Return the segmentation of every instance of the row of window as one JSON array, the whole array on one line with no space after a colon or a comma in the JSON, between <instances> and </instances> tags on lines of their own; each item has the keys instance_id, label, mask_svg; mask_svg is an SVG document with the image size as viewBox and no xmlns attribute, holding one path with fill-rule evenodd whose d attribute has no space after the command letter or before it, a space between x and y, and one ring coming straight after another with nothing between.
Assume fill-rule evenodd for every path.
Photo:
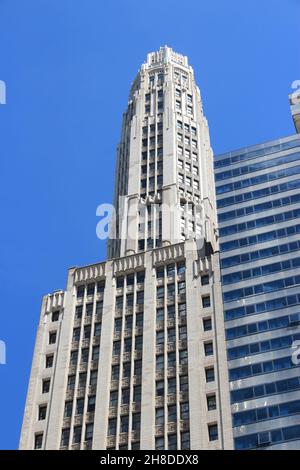
<instances>
[{"instance_id":1,"label":"row of window","mask_svg":"<svg viewBox=\"0 0 300 470\"><path fill-rule=\"evenodd\" d=\"M90 339L91 335L91 325L85 325L83 329L83 335L81 339L86 340ZM74 342L78 342L80 341L81 329L80 327L77 327L73 329L72 341ZM94 328L94 337L100 337L101 335L101 323L99 322L100 323L95 323Z\"/></svg>"},{"instance_id":2,"label":"row of window","mask_svg":"<svg viewBox=\"0 0 300 470\"><path fill-rule=\"evenodd\" d=\"M248 263L248 262L270 257L273 257L278 255L300 250L300 240L298 240L293 242L287 243L277 246L271 246L267 248L257 250L225 258L221 259L221 265L222 269L229 268L239 264ZM223 278L223 283L226 282L226 274ZM299 230L300 232L300 225Z\"/></svg>"},{"instance_id":3,"label":"row of window","mask_svg":"<svg viewBox=\"0 0 300 470\"><path fill-rule=\"evenodd\" d=\"M275 430L258 433L237 438L234 440L235 444L235 449L238 450L254 449L258 447L264 447L277 444L284 442L300 439L300 425L297 425L284 428L280 428Z\"/></svg>"},{"instance_id":4,"label":"row of window","mask_svg":"<svg viewBox=\"0 0 300 470\"><path fill-rule=\"evenodd\" d=\"M238 380L262 374L266 374L286 369L290 369L296 367L297 367L292 361L291 356L281 358L250 365L233 368L229 370L229 375L230 381Z\"/></svg>"},{"instance_id":5,"label":"row of window","mask_svg":"<svg viewBox=\"0 0 300 470\"><path fill-rule=\"evenodd\" d=\"M250 164L240 167L222 172L216 174L215 177L216 182L231 178L237 177L248 173L267 169L272 167L281 165L296 161L300 159L300 152L295 152L288 155L282 156L267 160L263 160L259 162Z\"/></svg>"},{"instance_id":6,"label":"row of window","mask_svg":"<svg viewBox=\"0 0 300 470\"><path fill-rule=\"evenodd\" d=\"M285 417L296 414L300 413L300 400L295 400L297 401L288 402L276 405L235 413L232 414L233 420L233 426L235 427L239 426L246 425L258 422L277 418L281 417Z\"/></svg>"},{"instance_id":7,"label":"row of window","mask_svg":"<svg viewBox=\"0 0 300 470\"><path fill-rule=\"evenodd\" d=\"M190 126L189 124L185 123L184 124L181 120L177 120L176 127L177 125L177 129L182 130L183 130L188 133L189 133L193 136L195 136L197 135L197 131L196 127Z\"/></svg>"},{"instance_id":8,"label":"row of window","mask_svg":"<svg viewBox=\"0 0 300 470\"><path fill-rule=\"evenodd\" d=\"M234 360L239 358L248 356L258 354L264 353L273 350L277 350L291 347L292 343L296 340L300 340L300 334L293 334L295 335L290 335L276 338L272 339L240 346L228 349L227 352L228 360Z\"/></svg>"},{"instance_id":9,"label":"row of window","mask_svg":"<svg viewBox=\"0 0 300 470\"><path fill-rule=\"evenodd\" d=\"M161 158L163 155L163 148L164 147L160 146L155 149L150 149L149 152L146 150L142 152L142 161L146 161L148 158L149 156L149 161L154 161L156 156L158 157L156 158Z\"/></svg>"},{"instance_id":10,"label":"row of window","mask_svg":"<svg viewBox=\"0 0 300 470\"><path fill-rule=\"evenodd\" d=\"M284 279L279 279L272 281L254 285L255 286L249 286L231 291L223 293L223 298L225 303L239 300L245 297L263 294L266 294L298 285L300 284L300 275L295 276L291 276Z\"/></svg>"},{"instance_id":11,"label":"row of window","mask_svg":"<svg viewBox=\"0 0 300 470\"><path fill-rule=\"evenodd\" d=\"M263 332L284 328L291 326L295 326L300 323L300 313L293 314L279 317L261 321L256 323L241 325L226 330L226 339L231 340L245 336L251 335Z\"/></svg>"},{"instance_id":12,"label":"row of window","mask_svg":"<svg viewBox=\"0 0 300 470\"><path fill-rule=\"evenodd\" d=\"M222 159L215 161L214 168L216 169L231 165L239 162L256 158L281 151L289 149L296 147L300 145L300 139L290 141L274 145L263 147L265 148L255 150L232 156Z\"/></svg>"},{"instance_id":13,"label":"row of window","mask_svg":"<svg viewBox=\"0 0 300 470\"><path fill-rule=\"evenodd\" d=\"M293 167L285 168L272 172L251 177L246 179L240 180L222 185L216 187L216 191L217 195L245 188L259 184L267 183L274 180L283 178L299 174L300 170L300 166L295 166Z\"/></svg>"},{"instance_id":14,"label":"row of window","mask_svg":"<svg viewBox=\"0 0 300 470\"><path fill-rule=\"evenodd\" d=\"M142 131L143 136L147 136L149 132L151 135L157 131L159 133L163 131L163 121L160 121L155 124L150 124L150 126L143 126ZM149 101L149 99L147 95L146 96L146 101Z\"/></svg>"},{"instance_id":15,"label":"row of window","mask_svg":"<svg viewBox=\"0 0 300 470\"><path fill-rule=\"evenodd\" d=\"M245 270L232 273L222 276L223 285L225 285L238 282L252 278L263 276L265 276L279 272L292 269L299 268L300 266L300 257L280 262L278 262ZM295 245L297 246L298 244L296 241Z\"/></svg>"},{"instance_id":16,"label":"row of window","mask_svg":"<svg viewBox=\"0 0 300 470\"><path fill-rule=\"evenodd\" d=\"M221 228L220 229L220 236L227 236L248 230L258 229L265 226L290 220L296 218L300 217L300 209L297 209L264 217L246 222L238 224L234 224Z\"/></svg>"},{"instance_id":17,"label":"row of window","mask_svg":"<svg viewBox=\"0 0 300 470\"><path fill-rule=\"evenodd\" d=\"M91 318L93 314L94 309L94 305L93 303L89 303L85 305L85 316L86 318L90 317ZM103 301L97 301L96 304L95 313L98 318L101 319L103 311ZM83 315L83 306L81 305L77 305L75 311L75 319L81 319Z\"/></svg>"},{"instance_id":18,"label":"row of window","mask_svg":"<svg viewBox=\"0 0 300 470\"><path fill-rule=\"evenodd\" d=\"M231 391L231 403L243 402L249 400L256 398L260 398L266 396L284 393L295 391L300 389L300 377L293 377L288 379L278 381L254 386L238 390Z\"/></svg>"},{"instance_id":19,"label":"row of window","mask_svg":"<svg viewBox=\"0 0 300 470\"><path fill-rule=\"evenodd\" d=\"M97 284L93 283L90 283L86 285L81 285L77 287L77 298L83 298L85 294L85 291L87 296L93 296L95 293L95 287L96 289L96 293L101 295L104 291L105 287L105 280L97 282Z\"/></svg>"},{"instance_id":20,"label":"row of window","mask_svg":"<svg viewBox=\"0 0 300 470\"><path fill-rule=\"evenodd\" d=\"M239 208L235 210L219 214L218 218L219 222L223 222L237 218L247 216L247 215L257 213L290 205L300 202L300 194L296 194L282 198L264 202L253 206L249 206L244 208ZM299 182L299 188L300 186L300 180Z\"/></svg>"},{"instance_id":21,"label":"row of window","mask_svg":"<svg viewBox=\"0 0 300 470\"><path fill-rule=\"evenodd\" d=\"M300 294L296 295L291 295L274 299L259 303L241 307L230 309L225 311L225 321L228 321L245 316L252 315L260 314L266 312L293 306L300 304Z\"/></svg>"},{"instance_id":22,"label":"row of window","mask_svg":"<svg viewBox=\"0 0 300 470\"><path fill-rule=\"evenodd\" d=\"M75 390L76 384L76 374L72 374L68 376L67 387L67 391L70 391ZM87 381L87 372L83 372L79 374L78 383L78 388L81 389L85 389ZM90 371L89 386L93 386L97 384L98 375L98 371L96 370L95 370Z\"/></svg>"},{"instance_id":23,"label":"row of window","mask_svg":"<svg viewBox=\"0 0 300 470\"><path fill-rule=\"evenodd\" d=\"M276 185L272 186L268 186L264 188L258 190L252 191L245 193L224 198L217 201L217 208L223 208L227 206L235 204L239 204L251 200L273 195L278 193L296 189L300 188L300 179L286 182Z\"/></svg>"},{"instance_id":24,"label":"row of window","mask_svg":"<svg viewBox=\"0 0 300 470\"><path fill-rule=\"evenodd\" d=\"M159 322L163 322L166 316L168 321L169 320L174 320L176 315L176 308L174 304L172 305L167 305L167 315L165 315L165 309L163 308L158 308L156 312L156 321ZM179 303L178 306L178 315L181 320L185 318L186 316L186 303Z\"/></svg>"},{"instance_id":25,"label":"row of window","mask_svg":"<svg viewBox=\"0 0 300 470\"><path fill-rule=\"evenodd\" d=\"M136 283L140 284L144 283L145 275L145 271L138 271L135 273L129 274L126 276L117 276L116 279L116 284L117 288L122 288L125 286L132 286Z\"/></svg>"},{"instance_id":26,"label":"row of window","mask_svg":"<svg viewBox=\"0 0 300 470\"><path fill-rule=\"evenodd\" d=\"M300 233L300 224L287 227L255 235L253 235L243 238L223 243L220 244L221 250L223 252L237 249L256 244L259 244L278 239L294 235Z\"/></svg>"}]
</instances>

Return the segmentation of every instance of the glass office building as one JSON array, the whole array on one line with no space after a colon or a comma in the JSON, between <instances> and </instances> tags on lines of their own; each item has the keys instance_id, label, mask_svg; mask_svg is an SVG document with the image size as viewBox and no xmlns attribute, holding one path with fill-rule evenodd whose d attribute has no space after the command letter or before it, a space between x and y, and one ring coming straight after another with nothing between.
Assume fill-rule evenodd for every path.
<instances>
[{"instance_id":1,"label":"glass office building","mask_svg":"<svg viewBox=\"0 0 300 470\"><path fill-rule=\"evenodd\" d=\"M215 173L219 227L224 308L234 443L236 449L300 449L300 371L292 356L292 344L300 338L300 143L300 135L288 137L217 156L215 160Z\"/></svg>"}]
</instances>

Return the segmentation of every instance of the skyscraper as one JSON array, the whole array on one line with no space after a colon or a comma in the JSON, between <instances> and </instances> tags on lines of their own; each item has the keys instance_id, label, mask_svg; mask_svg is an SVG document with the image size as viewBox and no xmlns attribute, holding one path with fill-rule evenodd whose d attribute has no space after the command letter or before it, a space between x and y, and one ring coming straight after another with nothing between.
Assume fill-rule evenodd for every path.
<instances>
[{"instance_id":1,"label":"skyscraper","mask_svg":"<svg viewBox=\"0 0 300 470\"><path fill-rule=\"evenodd\" d=\"M236 449L300 449L300 387L299 364L293 360L293 343L300 340L300 259L299 255L300 243L300 135L295 135L217 156L215 163L215 173L220 239L221 265L230 388L234 442Z\"/></svg>"},{"instance_id":2,"label":"skyscraper","mask_svg":"<svg viewBox=\"0 0 300 470\"><path fill-rule=\"evenodd\" d=\"M186 58L166 46L157 52L149 54L132 85L117 153L115 201L116 215L112 220L107 261L69 270L66 290L47 295L43 299L20 443L20 449L229 449L233 447L217 234L213 163L207 122L203 114L200 93L195 83L193 71Z\"/></svg>"}]
</instances>

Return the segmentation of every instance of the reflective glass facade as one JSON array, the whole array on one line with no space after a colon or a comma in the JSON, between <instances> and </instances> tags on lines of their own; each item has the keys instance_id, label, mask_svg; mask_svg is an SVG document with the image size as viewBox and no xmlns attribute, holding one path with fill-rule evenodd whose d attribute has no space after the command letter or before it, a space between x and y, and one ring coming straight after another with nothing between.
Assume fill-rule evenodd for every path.
<instances>
[{"instance_id":1,"label":"reflective glass facade","mask_svg":"<svg viewBox=\"0 0 300 470\"><path fill-rule=\"evenodd\" d=\"M300 368L292 359L292 344L300 339L300 260L299 256L300 240L300 135L290 137L217 156L215 160L215 173L220 242L223 295L232 414L235 449L300 449Z\"/></svg>"}]
</instances>

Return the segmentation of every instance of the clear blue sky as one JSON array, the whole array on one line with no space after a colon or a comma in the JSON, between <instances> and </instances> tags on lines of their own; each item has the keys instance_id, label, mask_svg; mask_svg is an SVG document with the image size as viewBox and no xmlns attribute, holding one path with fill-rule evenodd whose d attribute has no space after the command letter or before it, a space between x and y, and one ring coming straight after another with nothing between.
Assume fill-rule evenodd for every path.
<instances>
[{"instance_id":1,"label":"clear blue sky","mask_svg":"<svg viewBox=\"0 0 300 470\"><path fill-rule=\"evenodd\" d=\"M115 155L115 148L119 138L122 114L126 106L129 86L148 51L153 51L166 44L189 57L202 93L205 112L209 121L213 150L218 153L292 134L294 130L290 117L287 97L293 81L300 78L299 0L191 0L187 2L172 0L120 0L116 1L84 0L0 0L0 79L7 83L7 104L0 106L0 198L1 202L0 261L1 291L0 338L7 343L7 365L0 367L0 448L17 448L42 294L65 287L67 267L95 262L105 258L105 244L96 239L96 206L102 202L110 202L112 197Z\"/></svg>"}]
</instances>

